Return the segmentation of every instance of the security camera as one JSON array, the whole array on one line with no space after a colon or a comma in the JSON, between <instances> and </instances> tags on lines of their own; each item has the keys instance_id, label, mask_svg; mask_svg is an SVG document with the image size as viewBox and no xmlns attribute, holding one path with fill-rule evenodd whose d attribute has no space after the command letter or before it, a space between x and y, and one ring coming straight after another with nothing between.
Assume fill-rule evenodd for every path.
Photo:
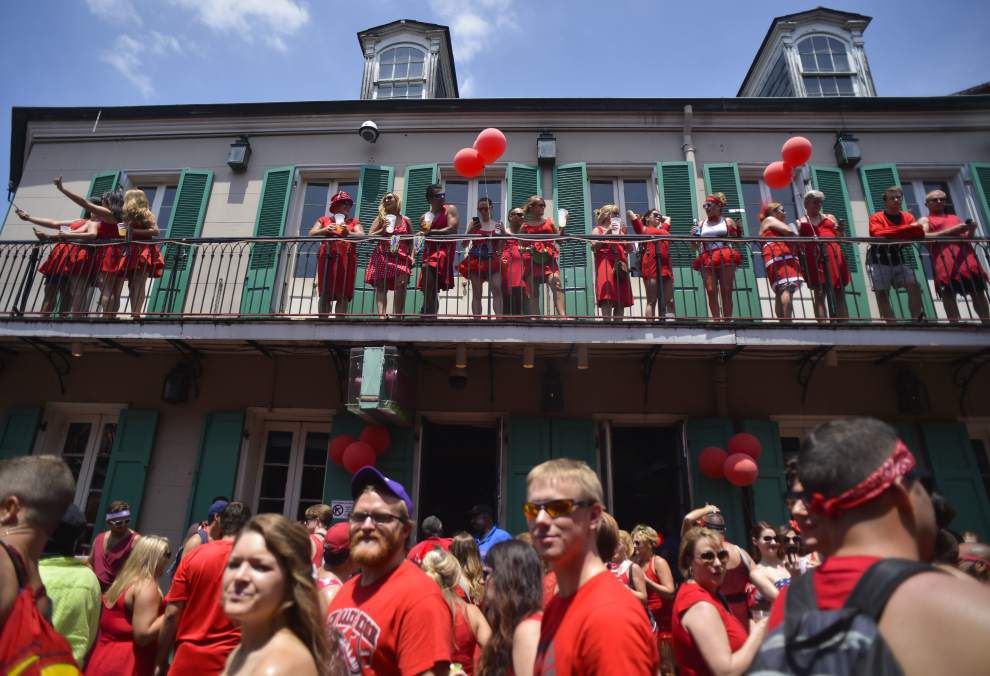
<instances>
[{"instance_id":1,"label":"security camera","mask_svg":"<svg viewBox=\"0 0 990 676\"><path fill-rule=\"evenodd\" d=\"M362 123L359 129L359 134L362 138L370 143L375 143L380 134L377 124L373 121L369 120Z\"/></svg>"},{"instance_id":2,"label":"security camera","mask_svg":"<svg viewBox=\"0 0 990 676\"><path fill-rule=\"evenodd\" d=\"M465 369L454 368L449 375L449 384L452 389L461 390L466 388L468 381L467 373Z\"/></svg>"}]
</instances>

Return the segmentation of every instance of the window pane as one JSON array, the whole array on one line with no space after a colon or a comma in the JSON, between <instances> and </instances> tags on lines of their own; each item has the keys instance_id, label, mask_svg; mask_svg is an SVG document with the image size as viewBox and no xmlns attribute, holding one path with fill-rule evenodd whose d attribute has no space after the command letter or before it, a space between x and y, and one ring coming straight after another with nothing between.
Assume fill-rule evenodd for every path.
<instances>
[{"instance_id":1,"label":"window pane","mask_svg":"<svg viewBox=\"0 0 990 676\"><path fill-rule=\"evenodd\" d=\"M747 218L748 230L748 235L755 236L759 234L759 220L758 216L762 205L762 199L759 182L757 181L744 181L741 183L744 206Z\"/></svg>"},{"instance_id":2,"label":"window pane","mask_svg":"<svg viewBox=\"0 0 990 676\"><path fill-rule=\"evenodd\" d=\"M390 49L383 52L381 56L381 64L391 64L395 62L396 50L394 49Z\"/></svg>"},{"instance_id":3,"label":"window pane","mask_svg":"<svg viewBox=\"0 0 990 676\"><path fill-rule=\"evenodd\" d=\"M411 49L410 60L411 63L423 63L425 59L425 55L423 51L414 48Z\"/></svg>"},{"instance_id":4,"label":"window pane","mask_svg":"<svg viewBox=\"0 0 990 676\"><path fill-rule=\"evenodd\" d=\"M459 214L460 223L458 229L459 234L465 232L470 219L474 214L474 209L468 210L468 183L465 181L444 181L444 187L446 194L446 203L456 206Z\"/></svg>"},{"instance_id":5,"label":"window pane","mask_svg":"<svg viewBox=\"0 0 990 676\"><path fill-rule=\"evenodd\" d=\"M803 79L808 97L819 97L822 95L819 83L819 78L810 76L804 76Z\"/></svg>"},{"instance_id":6,"label":"window pane","mask_svg":"<svg viewBox=\"0 0 990 676\"><path fill-rule=\"evenodd\" d=\"M394 64L382 64L380 68L379 75L379 79L384 80L388 80L393 78L393 74Z\"/></svg>"},{"instance_id":7,"label":"window pane","mask_svg":"<svg viewBox=\"0 0 990 676\"><path fill-rule=\"evenodd\" d=\"M623 193L625 204L625 209L634 211L637 214L641 215L647 211L649 207L649 202L647 190L647 182L644 180L631 180L627 179L623 181Z\"/></svg>"},{"instance_id":8,"label":"window pane","mask_svg":"<svg viewBox=\"0 0 990 676\"><path fill-rule=\"evenodd\" d=\"M329 183L307 183L304 194L304 201L297 232L298 236L305 237L318 218L326 214L329 195ZM311 278L315 276L319 242L313 242L297 243L297 255L294 266L294 276L298 278Z\"/></svg>"},{"instance_id":9,"label":"window pane","mask_svg":"<svg viewBox=\"0 0 990 676\"><path fill-rule=\"evenodd\" d=\"M818 53L828 51L828 42L826 36L815 36L812 38L814 47L814 51Z\"/></svg>"},{"instance_id":10,"label":"window pane","mask_svg":"<svg viewBox=\"0 0 990 676\"><path fill-rule=\"evenodd\" d=\"M809 38L800 42L798 46L800 54L811 54L814 50L813 41Z\"/></svg>"},{"instance_id":11,"label":"window pane","mask_svg":"<svg viewBox=\"0 0 990 676\"><path fill-rule=\"evenodd\" d=\"M383 85L379 86L378 93L378 97L383 99L388 98L392 98L392 87L389 85Z\"/></svg>"},{"instance_id":12,"label":"window pane","mask_svg":"<svg viewBox=\"0 0 990 676\"><path fill-rule=\"evenodd\" d=\"M394 67L393 79L402 79L407 77L408 73L408 63L398 63Z\"/></svg>"},{"instance_id":13,"label":"window pane","mask_svg":"<svg viewBox=\"0 0 990 676\"><path fill-rule=\"evenodd\" d=\"M415 78L422 77L423 71L423 62L421 61L410 63L408 67L408 77Z\"/></svg>"},{"instance_id":14,"label":"window pane","mask_svg":"<svg viewBox=\"0 0 990 676\"><path fill-rule=\"evenodd\" d=\"M921 217L919 205L920 203L913 184L909 182L903 182L901 186L903 193L902 209L911 213L917 218Z\"/></svg>"},{"instance_id":15,"label":"window pane","mask_svg":"<svg viewBox=\"0 0 990 676\"><path fill-rule=\"evenodd\" d=\"M597 209L606 204L614 204L616 200L615 195L614 184L612 180L599 181L590 181L590 190L591 206L592 210Z\"/></svg>"},{"instance_id":16,"label":"window pane","mask_svg":"<svg viewBox=\"0 0 990 676\"><path fill-rule=\"evenodd\" d=\"M396 63L408 62L411 54L410 48L406 47L401 47L397 49L396 58Z\"/></svg>"},{"instance_id":17,"label":"window pane","mask_svg":"<svg viewBox=\"0 0 990 676\"><path fill-rule=\"evenodd\" d=\"M838 89L834 77L823 77L819 79L823 96L833 96L838 94Z\"/></svg>"},{"instance_id":18,"label":"window pane","mask_svg":"<svg viewBox=\"0 0 990 676\"><path fill-rule=\"evenodd\" d=\"M288 465L290 458L291 447L293 434L287 431L270 431L268 435L266 446L264 463L266 467L273 464L282 465Z\"/></svg>"},{"instance_id":19,"label":"window pane","mask_svg":"<svg viewBox=\"0 0 990 676\"><path fill-rule=\"evenodd\" d=\"M408 90L408 98L421 98L422 94L423 88L421 84L415 84L413 85L409 85Z\"/></svg>"},{"instance_id":20,"label":"window pane","mask_svg":"<svg viewBox=\"0 0 990 676\"><path fill-rule=\"evenodd\" d=\"M502 182L499 180L491 180L485 181L483 180L478 182L478 197L489 197L493 202L491 214L493 219L498 220L504 220L504 213L502 197Z\"/></svg>"},{"instance_id":21,"label":"window pane","mask_svg":"<svg viewBox=\"0 0 990 676\"><path fill-rule=\"evenodd\" d=\"M817 65L814 54L801 54L802 70L807 73L817 72Z\"/></svg>"},{"instance_id":22,"label":"window pane","mask_svg":"<svg viewBox=\"0 0 990 676\"><path fill-rule=\"evenodd\" d=\"M405 98L407 95L407 85L393 85L393 98Z\"/></svg>"},{"instance_id":23,"label":"window pane","mask_svg":"<svg viewBox=\"0 0 990 676\"><path fill-rule=\"evenodd\" d=\"M69 424L62 452L62 456L72 472L74 478L78 481L81 468L85 459L85 454L93 424L86 422L74 422Z\"/></svg>"},{"instance_id":24,"label":"window pane","mask_svg":"<svg viewBox=\"0 0 990 676\"><path fill-rule=\"evenodd\" d=\"M839 76L835 77L838 88L839 96L850 96L854 95L853 85L851 76Z\"/></svg>"},{"instance_id":25,"label":"window pane","mask_svg":"<svg viewBox=\"0 0 990 676\"><path fill-rule=\"evenodd\" d=\"M835 66L835 71L849 71L850 69L848 58L844 51L842 52L833 52L832 58Z\"/></svg>"},{"instance_id":26,"label":"window pane","mask_svg":"<svg viewBox=\"0 0 990 676\"><path fill-rule=\"evenodd\" d=\"M158 224L161 231L160 238L167 238L174 201L177 193L177 186L165 186L165 191L159 211L157 215Z\"/></svg>"},{"instance_id":27,"label":"window pane","mask_svg":"<svg viewBox=\"0 0 990 676\"><path fill-rule=\"evenodd\" d=\"M835 69L830 55L826 53L817 53L818 67L818 72L834 72Z\"/></svg>"}]
</instances>

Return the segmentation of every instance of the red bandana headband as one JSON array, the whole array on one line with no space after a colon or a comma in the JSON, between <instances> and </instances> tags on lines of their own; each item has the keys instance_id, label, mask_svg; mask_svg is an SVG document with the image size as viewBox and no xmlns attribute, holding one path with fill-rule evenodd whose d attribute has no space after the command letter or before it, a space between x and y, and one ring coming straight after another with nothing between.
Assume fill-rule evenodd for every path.
<instances>
[{"instance_id":1,"label":"red bandana headband","mask_svg":"<svg viewBox=\"0 0 990 676\"><path fill-rule=\"evenodd\" d=\"M817 492L812 494L809 507L812 512L825 515L831 518L838 518L845 512L871 501L884 492L898 478L903 476L915 467L916 462L914 456L902 441L898 440L893 453L873 472L861 482L837 496L828 498Z\"/></svg>"},{"instance_id":2,"label":"red bandana headband","mask_svg":"<svg viewBox=\"0 0 990 676\"><path fill-rule=\"evenodd\" d=\"M705 198L704 202L714 202L718 203L723 206L725 206L726 201L714 195L710 195Z\"/></svg>"}]
</instances>

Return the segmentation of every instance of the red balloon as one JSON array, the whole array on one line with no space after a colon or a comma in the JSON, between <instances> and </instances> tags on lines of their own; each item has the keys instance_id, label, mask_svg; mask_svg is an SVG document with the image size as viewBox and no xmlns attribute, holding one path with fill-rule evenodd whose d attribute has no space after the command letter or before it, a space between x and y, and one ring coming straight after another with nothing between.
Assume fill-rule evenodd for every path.
<instances>
[{"instance_id":1,"label":"red balloon","mask_svg":"<svg viewBox=\"0 0 990 676\"><path fill-rule=\"evenodd\" d=\"M744 453L737 453L728 456L725 461L724 466L724 475L729 482L736 486L748 486L755 482L758 475L758 468L757 464L752 457Z\"/></svg>"},{"instance_id":2,"label":"red balloon","mask_svg":"<svg viewBox=\"0 0 990 676\"><path fill-rule=\"evenodd\" d=\"M354 436L343 434L332 439L329 444L328 449L328 454L331 460L338 465L342 464L343 455L346 448L355 441Z\"/></svg>"},{"instance_id":3,"label":"red balloon","mask_svg":"<svg viewBox=\"0 0 990 676\"><path fill-rule=\"evenodd\" d=\"M789 138L782 147L781 154L782 160L792 168L800 166L804 164L811 158L813 150L812 144L806 137L799 136Z\"/></svg>"},{"instance_id":4,"label":"red balloon","mask_svg":"<svg viewBox=\"0 0 990 676\"><path fill-rule=\"evenodd\" d=\"M749 456L755 460L758 459L762 449L759 439L750 433L741 432L732 436L728 442L728 450L729 454L743 453Z\"/></svg>"},{"instance_id":5,"label":"red balloon","mask_svg":"<svg viewBox=\"0 0 990 676\"><path fill-rule=\"evenodd\" d=\"M723 467L728 454L721 448L712 446L704 448L698 457L698 461L699 469L704 476L714 479L723 477Z\"/></svg>"},{"instance_id":6,"label":"red balloon","mask_svg":"<svg viewBox=\"0 0 990 676\"><path fill-rule=\"evenodd\" d=\"M770 188L780 189L785 187L791 182L793 175L793 169L782 161L777 161L768 165L763 172L763 176L766 183Z\"/></svg>"},{"instance_id":7,"label":"red balloon","mask_svg":"<svg viewBox=\"0 0 990 676\"><path fill-rule=\"evenodd\" d=\"M458 174L463 177L468 178L476 177L482 173L485 165L478 152L473 148L463 148L454 155L453 161L454 167Z\"/></svg>"},{"instance_id":8,"label":"red balloon","mask_svg":"<svg viewBox=\"0 0 990 676\"><path fill-rule=\"evenodd\" d=\"M381 455L388 447L391 441L390 431L385 425L367 425L359 436L359 440L368 444L375 450L377 455Z\"/></svg>"},{"instance_id":9,"label":"red balloon","mask_svg":"<svg viewBox=\"0 0 990 676\"><path fill-rule=\"evenodd\" d=\"M368 444L362 441L355 441L346 448L343 455L343 466L352 474L356 473L360 468L370 465L374 465L376 458L376 454L374 448Z\"/></svg>"},{"instance_id":10,"label":"red balloon","mask_svg":"<svg viewBox=\"0 0 990 676\"><path fill-rule=\"evenodd\" d=\"M500 158L506 149L507 143L505 136L501 131L495 128L488 128L479 133L473 146L485 164L490 164Z\"/></svg>"}]
</instances>

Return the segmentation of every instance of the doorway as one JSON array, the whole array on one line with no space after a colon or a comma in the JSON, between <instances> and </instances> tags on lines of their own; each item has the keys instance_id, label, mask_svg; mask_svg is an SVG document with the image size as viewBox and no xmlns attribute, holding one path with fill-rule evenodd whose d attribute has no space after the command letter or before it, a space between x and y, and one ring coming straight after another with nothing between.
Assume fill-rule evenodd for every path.
<instances>
[{"instance_id":1,"label":"doorway","mask_svg":"<svg viewBox=\"0 0 990 676\"><path fill-rule=\"evenodd\" d=\"M498 426L496 422L472 424L438 424L423 419L421 449L419 504L415 507L417 524L430 514L439 517L444 527L444 535L448 537L461 530L471 532L467 512L473 505L488 503L498 512L498 471L499 443Z\"/></svg>"}]
</instances>

